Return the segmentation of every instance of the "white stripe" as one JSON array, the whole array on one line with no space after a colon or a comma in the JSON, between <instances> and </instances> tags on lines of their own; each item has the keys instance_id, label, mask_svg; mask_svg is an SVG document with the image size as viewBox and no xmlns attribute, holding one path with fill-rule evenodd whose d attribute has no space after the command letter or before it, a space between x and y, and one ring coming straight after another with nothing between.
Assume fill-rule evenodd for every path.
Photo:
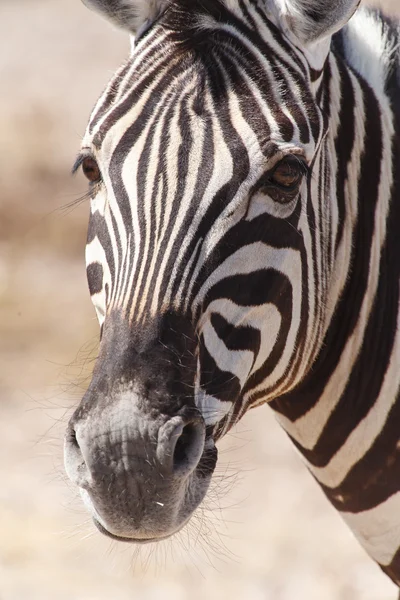
<instances>
[{"instance_id":1,"label":"white stripe","mask_svg":"<svg viewBox=\"0 0 400 600\"><path fill-rule=\"evenodd\" d=\"M397 492L384 502L372 509L358 513L350 513L342 512L341 515L368 554L380 564L387 567L391 562L399 547L400 535L400 492Z\"/></svg>"}]
</instances>

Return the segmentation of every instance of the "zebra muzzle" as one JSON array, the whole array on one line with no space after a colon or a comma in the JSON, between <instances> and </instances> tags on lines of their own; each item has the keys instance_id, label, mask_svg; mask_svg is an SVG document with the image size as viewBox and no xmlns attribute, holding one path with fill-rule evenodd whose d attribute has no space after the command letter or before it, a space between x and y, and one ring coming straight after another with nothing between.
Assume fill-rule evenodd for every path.
<instances>
[{"instance_id":1,"label":"zebra muzzle","mask_svg":"<svg viewBox=\"0 0 400 600\"><path fill-rule=\"evenodd\" d=\"M210 456L215 454L215 447L206 440L206 430L203 418L193 408L185 407L176 416L168 417L151 410L149 414L140 408L144 403L131 391L122 393L101 409L96 407L83 413L78 412L71 420L65 438L65 467L70 480L77 485L98 529L103 533L116 539L137 542L157 541L173 534L186 523L205 495L211 477Z\"/></svg>"}]
</instances>

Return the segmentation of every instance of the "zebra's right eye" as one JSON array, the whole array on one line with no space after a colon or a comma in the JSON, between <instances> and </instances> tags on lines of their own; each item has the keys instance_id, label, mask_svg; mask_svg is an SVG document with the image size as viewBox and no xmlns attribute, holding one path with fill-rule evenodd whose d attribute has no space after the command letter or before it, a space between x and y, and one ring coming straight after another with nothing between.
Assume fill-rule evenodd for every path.
<instances>
[{"instance_id":1,"label":"zebra's right eye","mask_svg":"<svg viewBox=\"0 0 400 600\"><path fill-rule=\"evenodd\" d=\"M94 158L88 156L83 159L81 164L82 166L82 170L86 178L92 183L98 183L101 179L101 174L100 169L97 162Z\"/></svg>"}]
</instances>

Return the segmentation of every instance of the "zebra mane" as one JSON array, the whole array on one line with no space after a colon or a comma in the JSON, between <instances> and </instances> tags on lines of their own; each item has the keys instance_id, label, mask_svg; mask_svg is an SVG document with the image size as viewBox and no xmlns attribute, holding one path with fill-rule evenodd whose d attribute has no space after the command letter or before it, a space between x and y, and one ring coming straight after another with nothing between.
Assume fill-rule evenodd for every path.
<instances>
[{"instance_id":1,"label":"zebra mane","mask_svg":"<svg viewBox=\"0 0 400 600\"><path fill-rule=\"evenodd\" d=\"M338 51L342 53L346 62L361 75L378 94L385 94L389 78L394 74L397 75L397 87L400 87L400 29L400 25L389 19L380 12L366 7L362 6L334 40L334 45Z\"/></svg>"}]
</instances>

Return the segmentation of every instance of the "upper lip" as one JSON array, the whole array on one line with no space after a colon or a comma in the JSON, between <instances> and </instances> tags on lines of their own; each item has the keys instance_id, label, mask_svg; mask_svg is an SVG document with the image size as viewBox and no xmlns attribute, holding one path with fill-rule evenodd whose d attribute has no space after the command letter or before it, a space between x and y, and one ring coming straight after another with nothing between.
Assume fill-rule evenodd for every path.
<instances>
[{"instance_id":1,"label":"upper lip","mask_svg":"<svg viewBox=\"0 0 400 600\"><path fill-rule=\"evenodd\" d=\"M116 535L107 530L94 516L93 521L95 525L101 533L114 540L119 541L133 543L144 544L161 541L167 539L172 534L150 538L143 538L125 537Z\"/></svg>"}]
</instances>

